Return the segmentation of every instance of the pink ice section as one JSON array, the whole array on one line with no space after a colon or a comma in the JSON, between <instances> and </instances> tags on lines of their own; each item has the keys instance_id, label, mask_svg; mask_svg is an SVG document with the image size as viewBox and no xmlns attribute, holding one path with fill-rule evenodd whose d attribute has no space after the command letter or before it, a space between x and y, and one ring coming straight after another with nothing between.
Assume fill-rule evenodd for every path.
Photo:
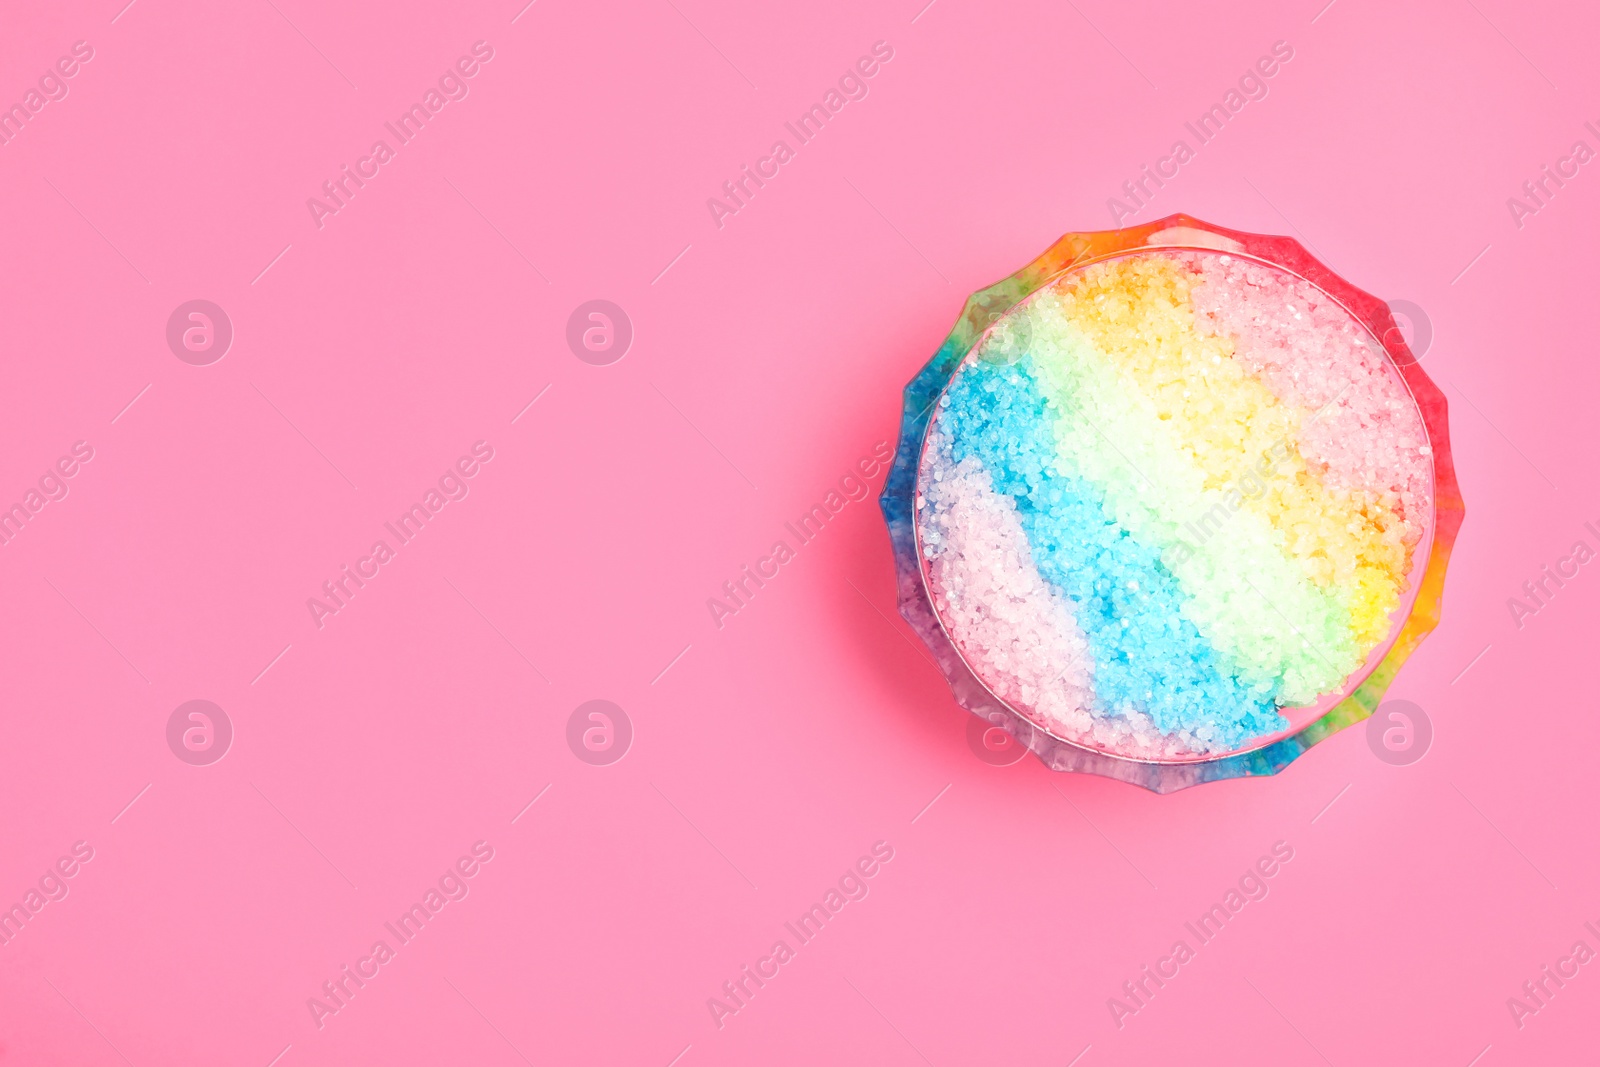
<instances>
[{"instance_id":1,"label":"pink ice section","mask_svg":"<svg viewBox=\"0 0 1600 1067\"><path fill-rule=\"evenodd\" d=\"M1259 263L1225 255L1202 253L1186 257L1206 279L1191 293L1199 328L1234 339L1236 357L1257 373L1280 401L1305 411L1297 446L1308 463L1331 487L1365 490L1401 515L1403 543L1414 546L1425 530L1431 502L1431 451L1417 406L1397 377L1385 369L1386 357L1348 312L1309 283Z\"/></svg>"},{"instance_id":2,"label":"pink ice section","mask_svg":"<svg viewBox=\"0 0 1600 1067\"><path fill-rule=\"evenodd\" d=\"M1542 1067L1593 1060L1600 973L1591 962L1518 1030L1505 1002L1600 922L1593 652L1600 572L1591 561L1518 629L1505 603L1600 523L1593 315L1600 162L1590 163L1518 230L1505 203L1600 122L1599 12L1587 4L1247 0L1225 5L891 0L732 2L62 0L6 4L0 18L0 106L18 102L81 39L96 53L0 152L0 508L21 500L82 439L95 453L0 552L0 908L25 900L64 856L75 873L0 952L0 1065L7 1067L544 1067L815 1067L1446 1064ZM873 448L897 440L903 387L949 332L967 295L1013 273L1067 231L1113 227L1107 201L1183 137L1196 153L1131 222L1182 210L1245 231L1303 236L1333 269L1369 291L1426 308L1435 339L1422 365L1448 394L1454 450L1469 509L1444 592L1443 619L1390 689L1431 717L1432 749L1410 767L1381 763L1359 725L1314 748L1282 774L1157 796L1114 781L979 760L946 682L899 617ZM496 56L319 231L305 206L481 38ZM319 631L305 605L482 439L496 456ZM495 857L319 1031L306 1005L482 840ZM1120 1029L1107 1007L1281 839L1295 858ZM221 304L236 326L232 350L211 367L181 363L163 335L173 309L196 297ZM610 767L582 763L567 745L568 718L592 699L611 700L632 719L632 750ZM193 698L217 702L236 728L225 759L196 768L168 749L167 719ZM633 347L610 367L582 363L565 341L569 315L600 298L632 317ZM786 131L881 39L895 53L806 145ZM1188 131L1280 38L1295 52L1208 144ZM882 840L895 852L807 944L786 931ZM782 137L796 154L719 230L705 204ZM795 953L720 1030L706 1004L782 938ZM705 606L782 541L794 553L719 630ZM846 503L805 544L786 528L833 492Z\"/></svg>"},{"instance_id":3,"label":"pink ice section","mask_svg":"<svg viewBox=\"0 0 1600 1067\"><path fill-rule=\"evenodd\" d=\"M938 613L976 674L997 687L996 695L1014 707L1029 710L1037 722L1075 738L1091 735L1094 721L1087 710L1093 702L1091 659L1085 636L1076 623L1072 602L1050 587L1039 575L1013 502L993 490L989 474L975 457L953 464L948 437L937 431L930 434L926 490L918 499L919 533Z\"/></svg>"}]
</instances>

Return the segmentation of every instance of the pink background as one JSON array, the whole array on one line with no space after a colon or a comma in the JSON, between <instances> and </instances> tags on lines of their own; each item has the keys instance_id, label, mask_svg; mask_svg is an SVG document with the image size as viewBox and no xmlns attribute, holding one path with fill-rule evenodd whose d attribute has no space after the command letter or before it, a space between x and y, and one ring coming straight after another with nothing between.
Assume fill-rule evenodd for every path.
<instances>
[{"instance_id":1,"label":"pink background","mask_svg":"<svg viewBox=\"0 0 1600 1067\"><path fill-rule=\"evenodd\" d=\"M0 20L0 103L19 99L79 39L96 54L1 152L0 505L17 500L79 439L95 456L0 554L5 773L0 778L0 905L19 900L80 839L95 856L0 952L0 1064L75 1065L1014 1063L1552 1064L1592 1054L1600 965L1590 964L1519 1030L1505 1002L1600 920L1591 757L1600 738L1589 680L1600 577L1590 565L1519 630L1505 603L1599 519L1592 316L1600 177L1590 163L1519 229L1505 202L1600 120L1592 14L1498 0L1441 3L1027 4L1000 12L971 0L753 5L709 0L316 5L301 0L10 5ZM895 614L887 537L874 500L851 504L720 631L705 604L878 443L896 439L901 387L933 352L968 293L1014 271L1065 231L1109 226L1107 202L1280 39L1295 56L1135 219L1183 210L1227 226L1297 236L1356 285L1425 308L1435 335L1424 365L1445 390L1468 515L1447 582L1443 621L1390 691L1425 708L1436 736L1420 763L1386 766L1353 727L1276 776L1159 796L1108 781L980 762L945 685ZM305 604L478 439L496 451L469 488L319 631ZM319 231L305 204L478 39L495 50L469 88ZM832 123L720 230L705 204L879 39L895 54ZM495 850L469 887L319 1030L306 1004L478 840ZM1209 946L1119 1030L1106 1004L1278 840L1295 856ZM895 859L720 1030L706 1004L878 840ZM236 328L225 359L192 367L166 347L167 316L195 297L221 304ZM625 308L636 336L620 363L587 365L564 342L572 309L597 297ZM167 717L191 698L218 703L237 733L221 762L191 767L167 748ZM595 697L623 707L636 735L620 763L591 767L567 747L567 717Z\"/></svg>"}]
</instances>

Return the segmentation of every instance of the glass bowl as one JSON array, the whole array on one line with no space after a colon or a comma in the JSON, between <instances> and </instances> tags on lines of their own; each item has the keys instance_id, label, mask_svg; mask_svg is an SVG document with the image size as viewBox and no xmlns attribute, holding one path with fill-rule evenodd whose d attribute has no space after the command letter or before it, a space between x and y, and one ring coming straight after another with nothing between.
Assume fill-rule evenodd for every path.
<instances>
[{"instance_id":1,"label":"glass bowl","mask_svg":"<svg viewBox=\"0 0 1600 1067\"><path fill-rule=\"evenodd\" d=\"M1289 238L1247 234L1177 215L1136 228L1067 235L1016 274L970 297L953 331L905 391L901 438L880 501L893 541L900 611L929 647L962 707L1013 736L1053 769L1095 773L1166 792L1213 779L1275 773L1324 737L1371 714L1405 658L1437 623L1447 559L1464 513L1450 457L1444 396L1422 371L1385 303L1345 282Z\"/></svg>"}]
</instances>

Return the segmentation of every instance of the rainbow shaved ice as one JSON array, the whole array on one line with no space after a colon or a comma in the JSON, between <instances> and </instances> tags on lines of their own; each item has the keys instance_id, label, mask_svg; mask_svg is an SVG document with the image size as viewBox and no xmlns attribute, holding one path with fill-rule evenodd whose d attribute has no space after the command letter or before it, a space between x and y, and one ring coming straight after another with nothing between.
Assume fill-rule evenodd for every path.
<instances>
[{"instance_id":1,"label":"rainbow shaved ice","mask_svg":"<svg viewBox=\"0 0 1600 1067\"><path fill-rule=\"evenodd\" d=\"M988 691L1052 735L1135 760L1188 760L1249 749L1290 728L1286 711L1329 706L1399 627L1417 553L1432 523L1434 470L1427 429L1411 393L1368 331L1325 292L1295 275L1253 259L1213 251L1166 249L1126 253L1056 277L999 317L961 362L936 402L916 474L915 533L933 609L960 656Z\"/></svg>"}]
</instances>

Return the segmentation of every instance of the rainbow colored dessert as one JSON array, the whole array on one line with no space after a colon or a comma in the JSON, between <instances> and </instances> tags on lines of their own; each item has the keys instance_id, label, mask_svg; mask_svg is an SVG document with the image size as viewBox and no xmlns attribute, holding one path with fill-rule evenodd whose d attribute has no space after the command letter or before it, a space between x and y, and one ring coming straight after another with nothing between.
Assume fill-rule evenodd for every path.
<instances>
[{"instance_id":1,"label":"rainbow colored dessert","mask_svg":"<svg viewBox=\"0 0 1600 1067\"><path fill-rule=\"evenodd\" d=\"M1305 727L1350 696L1397 641L1434 539L1436 463L1430 430L1406 377L1372 329L1323 288L1256 255L1229 254L1238 242L1149 239L1153 247L1120 249L1030 280L1025 271L957 354L941 349L943 384L914 419L908 390L908 433L921 422L909 522L925 599L945 640L986 694L962 701L975 711L988 695L1059 742L1139 762L1205 761L1260 748ZM892 475L883 502L894 526Z\"/></svg>"}]
</instances>

